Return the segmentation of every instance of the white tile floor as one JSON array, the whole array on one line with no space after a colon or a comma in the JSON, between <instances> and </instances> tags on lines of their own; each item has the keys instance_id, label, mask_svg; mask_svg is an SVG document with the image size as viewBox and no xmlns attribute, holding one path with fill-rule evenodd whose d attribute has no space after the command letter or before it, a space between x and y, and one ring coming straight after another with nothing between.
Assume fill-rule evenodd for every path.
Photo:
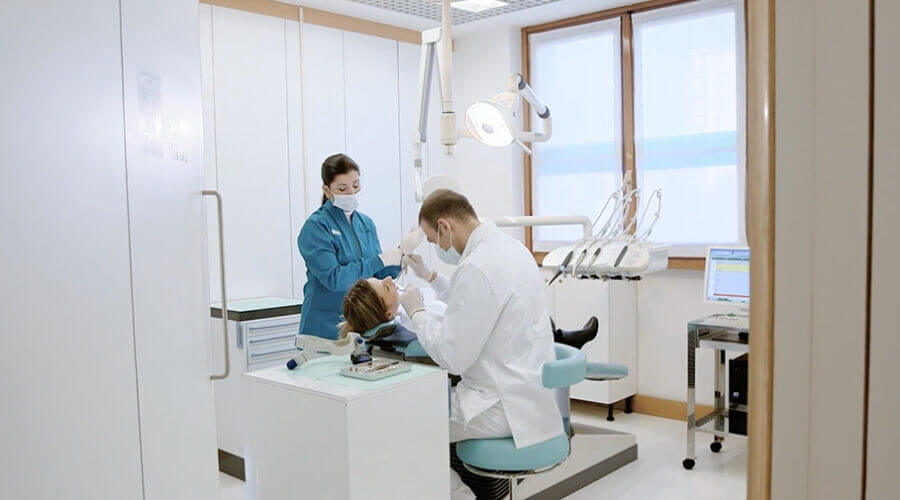
<instances>
[{"instance_id":1,"label":"white tile floor","mask_svg":"<svg viewBox=\"0 0 900 500\"><path fill-rule=\"evenodd\" d=\"M663 499L668 500L745 499L746 493L747 441L742 437L728 437L720 454L712 453L708 448L713 436L699 433L696 439L697 461L695 468L688 472L681 464L685 456L685 422L637 414L616 413L614 422L607 422L605 408L580 406L573 408L573 421L635 434L638 441L638 459L622 468L569 496L570 500L597 500L601 499L642 500Z\"/></svg>"},{"instance_id":2,"label":"white tile floor","mask_svg":"<svg viewBox=\"0 0 900 500\"><path fill-rule=\"evenodd\" d=\"M746 438L726 438L722 452L716 455L709 450L710 435L698 434L697 443L698 461L693 471L686 471L681 465L685 452L685 426L684 422L636 414L627 415L617 411L615 422L607 422L605 408L579 406L574 409L574 421L635 434L638 440L638 460L569 496L569 500L682 500L745 499L747 453ZM242 481L220 473L221 500L245 500L245 486Z\"/></svg>"}]
</instances>

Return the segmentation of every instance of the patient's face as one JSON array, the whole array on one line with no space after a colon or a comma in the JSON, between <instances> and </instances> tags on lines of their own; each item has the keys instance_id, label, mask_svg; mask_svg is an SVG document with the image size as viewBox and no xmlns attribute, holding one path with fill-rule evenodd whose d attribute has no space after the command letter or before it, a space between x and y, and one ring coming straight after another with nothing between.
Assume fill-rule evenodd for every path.
<instances>
[{"instance_id":1,"label":"patient's face","mask_svg":"<svg viewBox=\"0 0 900 500\"><path fill-rule=\"evenodd\" d=\"M400 304L399 301L399 292L391 277L389 276L381 280L373 277L366 280L380 298L386 309L389 318L393 319L398 313Z\"/></svg>"}]
</instances>

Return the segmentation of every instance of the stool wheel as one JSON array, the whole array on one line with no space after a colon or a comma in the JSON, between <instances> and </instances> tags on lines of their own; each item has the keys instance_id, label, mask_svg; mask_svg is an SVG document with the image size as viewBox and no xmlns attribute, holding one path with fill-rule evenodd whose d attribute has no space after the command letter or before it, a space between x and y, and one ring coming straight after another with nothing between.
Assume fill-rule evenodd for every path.
<instances>
[{"instance_id":1,"label":"stool wheel","mask_svg":"<svg viewBox=\"0 0 900 500\"><path fill-rule=\"evenodd\" d=\"M721 451L722 447L722 443L719 441L715 441L711 443L710 442L710 447L711 451L715 453L719 453Z\"/></svg>"},{"instance_id":2,"label":"stool wheel","mask_svg":"<svg viewBox=\"0 0 900 500\"><path fill-rule=\"evenodd\" d=\"M693 459L688 458L683 460L682 464L683 466L686 470L690 470L694 468L695 463L694 459Z\"/></svg>"}]
</instances>

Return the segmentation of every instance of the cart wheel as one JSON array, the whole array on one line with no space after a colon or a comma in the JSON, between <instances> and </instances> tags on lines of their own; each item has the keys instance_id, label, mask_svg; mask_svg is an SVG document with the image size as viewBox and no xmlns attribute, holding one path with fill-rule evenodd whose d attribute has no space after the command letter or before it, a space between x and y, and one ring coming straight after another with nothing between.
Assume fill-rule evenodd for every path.
<instances>
[{"instance_id":1,"label":"cart wheel","mask_svg":"<svg viewBox=\"0 0 900 500\"><path fill-rule=\"evenodd\" d=\"M694 459L689 458L685 458L682 463L683 467L687 470L692 470L695 464L695 463Z\"/></svg>"},{"instance_id":2,"label":"cart wheel","mask_svg":"<svg viewBox=\"0 0 900 500\"><path fill-rule=\"evenodd\" d=\"M715 453L719 453L721 451L722 447L722 443L719 441L712 441L714 442L710 443L710 447L711 451Z\"/></svg>"}]
</instances>

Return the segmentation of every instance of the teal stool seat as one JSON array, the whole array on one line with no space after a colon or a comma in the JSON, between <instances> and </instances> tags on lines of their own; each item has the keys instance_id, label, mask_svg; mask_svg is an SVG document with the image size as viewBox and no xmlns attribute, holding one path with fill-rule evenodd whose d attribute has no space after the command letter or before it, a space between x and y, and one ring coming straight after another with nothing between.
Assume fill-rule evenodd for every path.
<instances>
[{"instance_id":1,"label":"teal stool seat","mask_svg":"<svg viewBox=\"0 0 900 500\"><path fill-rule=\"evenodd\" d=\"M609 363L588 362L586 368L586 374L585 378L589 380L615 380L623 378L628 375L628 369L625 365Z\"/></svg>"},{"instance_id":2,"label":"teal stool seat","mask_svg":"<svg viewBox=\"0 0 900 500\"><path fill-rule=\"evenodd\" d=\"M540 470L552 467L564 461L568 456L570 447L568 435L562 434L557 437L531 446L516 449L512 438L503 438L468 440L458 443L456 451L458 456L465 463L483 470L492 471L515 472Z\"/></svg>"},{"instance_id":3,"label":"teal stool seat","mask_svg":"<svg viewBox=\"0 0 900 500\"><path fill-rule=\"evenodd\" d=\"M509 483L510 500L515 500L517 481L519 477L547 471L563 463L569 455L570 449L568 430L568 413L564 412L563 417L564 433L551 439L530 446L516 449L513 438L474 439L458 442L456 449L456 454L468 470L482 476L508 479ZM556 389L568 408L568 387L584 380L586 373L586 360L584 354L579 350L567 345L555 344L556 360L545 362L542 366L542 385L549 389Z\"/></svg>"}]
</instances>

